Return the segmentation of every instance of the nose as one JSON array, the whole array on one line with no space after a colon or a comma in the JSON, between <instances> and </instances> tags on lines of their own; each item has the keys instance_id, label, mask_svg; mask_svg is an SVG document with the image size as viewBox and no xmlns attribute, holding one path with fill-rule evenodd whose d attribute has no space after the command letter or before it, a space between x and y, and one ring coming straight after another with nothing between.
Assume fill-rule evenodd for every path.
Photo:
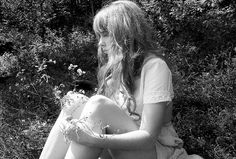
<instances>
[{"instance_id":1,"label":"nose","mask_svg":"<svg viewBox=\"0 0 236 159\"><path fill-rule=\"evenodd\" d=\"M106 46L105 45L103 38L104 37L100 37L98 45L102 47Z\"/></svg>"}]
</instances>

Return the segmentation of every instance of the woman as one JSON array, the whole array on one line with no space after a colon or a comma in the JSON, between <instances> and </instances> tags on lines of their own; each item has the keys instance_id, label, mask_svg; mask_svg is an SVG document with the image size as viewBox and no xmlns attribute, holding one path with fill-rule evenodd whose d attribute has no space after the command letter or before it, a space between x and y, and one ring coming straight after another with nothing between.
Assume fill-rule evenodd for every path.
<instances>
[{"instance_id":1,"label":"woman","mask_svg":"<svg viewBox=\"0 0 236 159\"><path fill-rule=\"evenodd\" d=\"M40 158L45 159L63 158L70 159L96 159L102 156L103 150L108 150L109 155L104 155L103 159L109 157L119 159L171 159L202 158L196 155L189 156L182 147L184 142L177 135L171 123L172 113L172 100L174 96L172 85L172 79L171 72L168 66L160 52L151 38L152 30L144 16L143 12L134 2L122 0L116 1L101 9L96 15L94 19L93 28L99 41L98 46L99 68L98 74L99 88L97 94L89 99L79 94L70 92L67 96L70 100L64 103L66 106L62 111L50 133ZM69 142L68 144L64 141L63 134Z\"/></svg>"}]
</instances>

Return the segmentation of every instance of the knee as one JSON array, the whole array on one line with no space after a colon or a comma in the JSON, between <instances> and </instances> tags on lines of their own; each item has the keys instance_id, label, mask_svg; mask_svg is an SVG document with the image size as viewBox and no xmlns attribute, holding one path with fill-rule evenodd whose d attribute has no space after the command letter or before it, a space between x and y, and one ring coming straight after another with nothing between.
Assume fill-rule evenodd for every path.
<instances>
[{"instance_id":1,"label":"knee","mask_svg":"<svg viewBox=\"0 0 236 159\"><path fill-rule=\"evenodd\" d=\"M89 99L88 103L94 106L94 107L98 107L98 108L102 107L107 104L109 99L106 97L102 95L95 95L93 96Z\"/></svg>"},{"instance_id":2,"label":"knee","mask_svg":"<svg viewBox=\"0 0 236 159\"><path fill-rule=\"evenodd\" d=\"M86 109L89 110L91 111L89 112L97 112L104 111L104 110L107 106L109 103L109 98L106 97L102 95L95 95L91 97L90 98L87 103L86 105Z\"/></svg>"}]
</instances>

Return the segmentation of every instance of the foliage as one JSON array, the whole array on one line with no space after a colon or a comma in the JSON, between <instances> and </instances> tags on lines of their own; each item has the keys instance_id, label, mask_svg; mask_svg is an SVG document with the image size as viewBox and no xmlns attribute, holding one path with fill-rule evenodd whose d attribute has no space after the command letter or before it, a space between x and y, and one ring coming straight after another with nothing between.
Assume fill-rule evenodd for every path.
<instances>
[{"instance_id":1,"label":"foliage","mask_svg":"<svg viewBox=\"0 0 236 159\"><path fill-rule=\"evenodd\" d=\"M175 117L174 122L178 132L185 142L186 149L191 153L197 153L206 158L227 159L235 156L235 135L236 133L234 128L236 123L236 111L235 106L236 102L234 98L235 94L236 70L235 66L229 66L226 74L220 71L216 74L202 72L202 75L193 79L189 76L188 78L183 77L180 72L177 71L175 75L176 80L175 87L175 91L178 92L174 102L175 102ZM206 151L208 154L201 153Z\"/></svg>"},{"instance_id":2,"label":"foliage","mask_svg":"<svg viewBox=\"0 0 236 159\"><path fill-rule=\"evenodd\" d=\"M0 154L0 159L17 158L38 158L48 134L60 110L60 97L70 90L75 89L75 82L82 80L88 80L96 84L96 41L92 29L92 18L95 13L108 0L90 1L46 0L35 1L37 0L27 1L23 0L17 1L10 0L6 1L1 0L0 5L0 95ZM175 92L174 107L174 117L173 121L179 135L185 142L184 146L189 153L196 153L210 159L232 159L236 156L235 152L236 142L236 112L235 108L236 102L235 98L236 92L236 66L232 62L232 57L236 57L235 45L236 15L236 3L232 0L207 0L203 1L191 0L182 1L170 0L136 0L147 14L155 30L154 37L160 45L166 48L166 54L169 58L172 65ZM90 96L94 91L85 91L84 93Z\"/></svg>"},{"instance_id":3,"label":"foliage","mask_svg":"<svg viewBox=\"0 0 236 159\"><path fill-rule=\"evenodd\" d=\"M222 6L223 1L203 1L157 1L153 0L148 3L144 3L144 8L153 22L153 26L156 30L156 37L161 45L165 47L171 56L176 55L179 60L183 60L179 64L180 69L187 73L198 73L212 71L213 69L209 66L213 63L212 57L216 58L217 62L217 69L224 69L225 65L225 61L236 55L234 50L236 41L235 33L236 25L235 17L236 13L235 2L231 2L227 5L223 7Z\"/></svg>"}]
</instances>

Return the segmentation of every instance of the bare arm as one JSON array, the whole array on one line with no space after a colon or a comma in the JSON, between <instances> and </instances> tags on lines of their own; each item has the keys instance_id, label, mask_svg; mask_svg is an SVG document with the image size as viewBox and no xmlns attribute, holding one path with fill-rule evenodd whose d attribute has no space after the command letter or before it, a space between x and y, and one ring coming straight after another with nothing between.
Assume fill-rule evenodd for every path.
<instances>
[{"instance_id":1,"label":"bare arm","mask_svg":"<svg viewBox=\"0 0 236 159\"><path fill-rule=\"evenodd\" d=\"M153 148L154 145L156 141L157 137L160 132L161 128L163 124L164 116L166 109L166 102L160 102L162 103L149 104L145 104L144 107L142 117L141 125L139 130L129 132L121 134L106 134L102 135L102 137L97 134L93 138L89 143L85 141L84 145L88 145L98 147L116 149L122 149L129 150L134 149L132 150L139 149L148 149Z\"/></svg>"}]
</instances>

